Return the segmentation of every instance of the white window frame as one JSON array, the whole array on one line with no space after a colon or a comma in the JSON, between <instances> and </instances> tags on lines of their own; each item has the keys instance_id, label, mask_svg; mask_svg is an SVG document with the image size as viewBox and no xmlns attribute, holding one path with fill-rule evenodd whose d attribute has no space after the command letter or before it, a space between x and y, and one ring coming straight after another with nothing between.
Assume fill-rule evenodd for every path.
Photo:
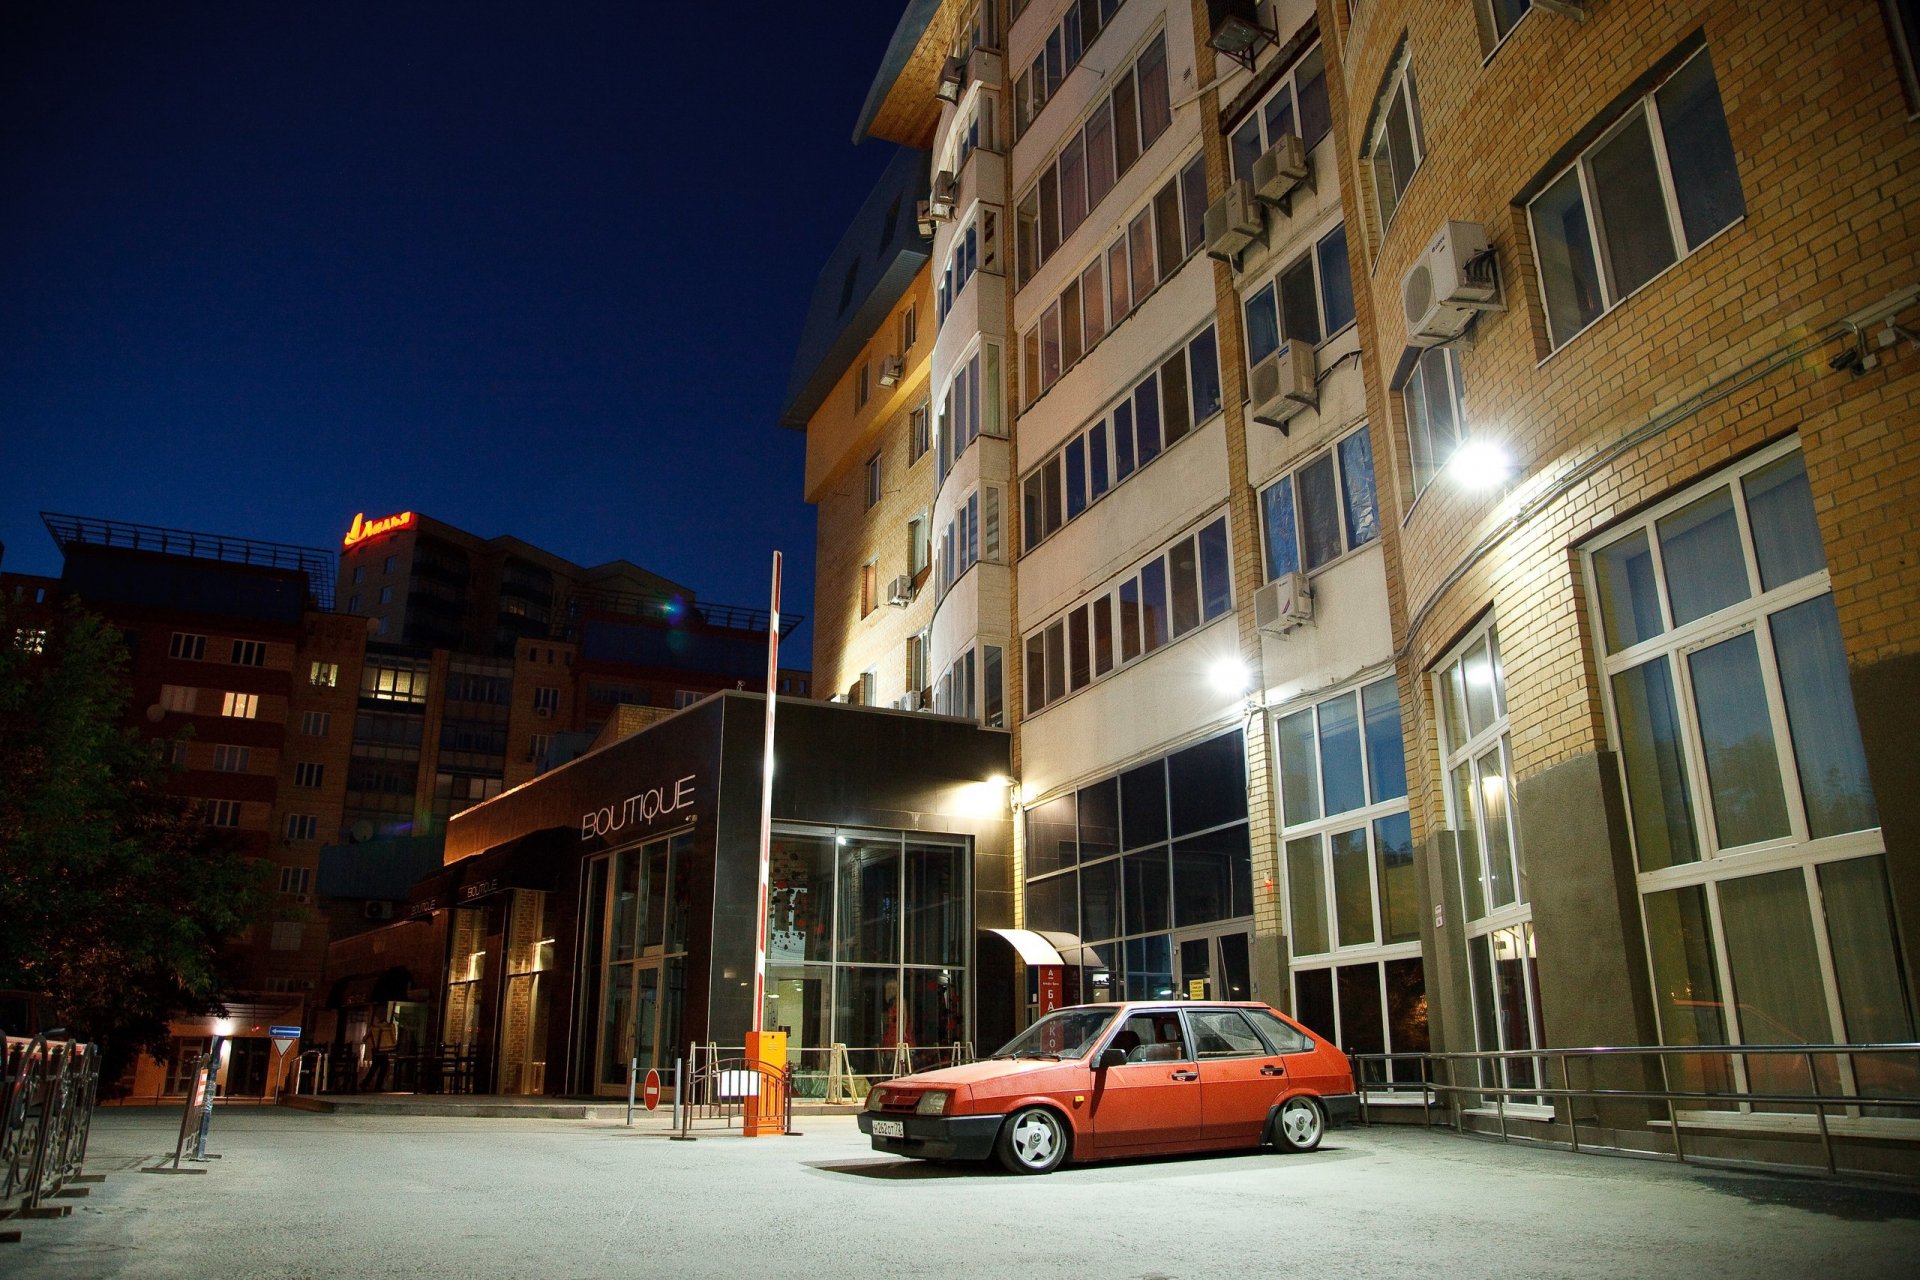
<instances>
[{"instance_id":1,"label":"white window frame","mask_svg":"<svg viewBox=\"0 0 1920 1280\"><path fill-rule=\"evenodd\" d=\"M175 632L171 635L169 647L169 657L178 660L199 661L203 660L207 637L200 634Z\"/></svg>"},{"instance_id":2,"label":"white window frame","mask_svg":"<svg viewBox=\"0 0 1920 1280\"><path fill-rule=\"evenodd\" d=\"M1301 459L1285 472L1266 481L1256 492L1256 514L1264 582L1272 582L1278 575L1272 560L1267 520L1267 493L1283 482L1292 486L1291 504L1294 524L1292 534L1298 571L1310 577L1319 574L1380 541L1379 480L1377 459L1373 457L1369 439L1369 464L1373 471L1376 531L1374 537L1358 543L1351 542L1346 522L1348 478L1341 462L1340 447L1350 439L1369 433L1370 424L1363 422L1351 429L1342 432L1326 446ZM1302 536L1302 505L1299 478L1308 467L1330 455L1335 483L1335 509L1342 550L1325 562L1311 567L1306 563L1305 546Z\"/></svg>"},{"instance_id":3,"label":"white window frame","mask_svg":"<svg viewBox=\"0 0 1920 1280\"><path fill-rule=\"evenodd\" d=\"M259 694L225 691L222 695L222 708L220 713L223 717L245 719L257 719L259 708Z\"/></svg>"},{"instance_id":4,"label":"white window frame","mask_svg":"<svg viewBox=\"0 0 1920 1280\"><path fill-rule=\"evenodd\" d=\"M1442 472L1466 437L1462 367L1458 354L1451 346L1442 345L1423 350L1398 392L1408 442L1410 466L1416 501ZM1445 390L1454 420L1454 438L1443 457L1435 454L1430 414L1427 405L1427 384L1435 364L1446 381Z\"/></svg>"},{"instance_id":5,"label":"white window frame","mask_svg":"<svg viewBox=\"0 0 1920 1280\"><path fill-rule=\"evenodd\" d=\"M1483 50L1483 65L1493 57L1525 20L1536 12L1539 6L1530 0L1522 0L1523 8L1503 33L1499 28L1498 18L1494 10L1493 0L1474 0L1475 15Z\"/></svg>"},{"instance_id":6,"label":"white window frame","mask_svg":"<svg viewBox=\"0 0 1920 1280\"><path fill-rule=\"evenodd\" d=\"M1282 345L1294 340L1285 330L1285 310L1282 300L1281 277L1296 269L1304 258L1310 265L1315 297L1316 320L1321 331L1320 336L1309 345L1317 351L1352 329L1357 322L1357 302L1349 298L1355 312L1337 327L1330 327L1321 248L1336 232L1345 234L1345 223L1337 217L1320 228L1306 243L1302 253L1296 254L1264 276L1257 284L1249 284L1238 291L1242 301L1240 315L1244 342L1250 342L1251 324L1250 313L1256 297L1271 288L1275 330ZM1248 344L1243 352L1249 372L1255 362ZM1352 242L1348 235L1347 256L1351 266ZM1348 287L1351 295L1352 284L1349 276Z\"/></svg>"},{"instance_id":7,"label":"white window frame","mask_svg":"<svg viewBox=\"0 0 1920 1280\"><path fill-rule=\"evenodd\" d=\"M1412 71L1410 48L1404 44L1376 99L1376 108L1372 126L1360 159L1368 173L1376 212L1379 218L1379 234L1383 237L1401 206L1413 179L1423 166L1426 153L1423 124L1418 105L1418 94ZM1381 148L1387 145L1388 126L1396 100L1404 97L1413 157L1412 167L1404 176L1394 173L1395 189L1383 195L1380 180ZM1392 165L1390 148L1385 160Z\"/></svg>"},{"instance_id":8,"label":"white window frame","mask_svg":"<svg viewBox=\"0 0 1920 1280\"><path fill-rule=\"evenodd\" d=\"M1271 150L1277 140L1268 133L1267 106L1283 91L1289 95L1296 131L1300 123L1299 73L1316 54L1320 57L1321 75L1324 83L1329 74L1325 42L1316 40L1299 54L1289 69L1258 102L1242 116L1227 137L1227 155L1230 166L1237 160L1233 142L1250 122L1256 122L1261 154ZM1303 133L1299 133L1309 154L1334 133L1331 127L1329 100L1329 128L1317 138L1308 141ZM1251 178L1251 173L1230 173L1230 179Z\"/></svg>"},{"instance_id":9,"label":"white window frame","mask_svg":"<svg viewBox=\"0 0 1920 1280\"><path fill-rule=\"evenodd\" d=\"M243 746L224 744L216 744L213 749L212 767L214 771L230 773L247 773L250 762L250 748Z\"/></svg>"}]
</instances>

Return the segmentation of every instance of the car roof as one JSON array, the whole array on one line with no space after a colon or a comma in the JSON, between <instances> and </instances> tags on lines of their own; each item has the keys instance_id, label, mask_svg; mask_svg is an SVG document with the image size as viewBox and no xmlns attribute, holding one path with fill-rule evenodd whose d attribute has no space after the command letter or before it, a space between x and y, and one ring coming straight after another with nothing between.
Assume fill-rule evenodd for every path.
<instances>
[{"instance_id":1,"label":"car roof","mask_svg":"<svg viewBox=\"0 0 1920 1280\"><path fill-rule=\"evenodd\" d=\"M1091 1003L1064 1007L1050 1012L1069 1012L1075 1010L1100 1010L1133 1012L1181 1009L1225 1008L1248 1009L1252 1008L1267 1010L1270 1006L1258 1001L1189 1000L1169 999L1163 1000Z\"/></svg>"}]
</instances>

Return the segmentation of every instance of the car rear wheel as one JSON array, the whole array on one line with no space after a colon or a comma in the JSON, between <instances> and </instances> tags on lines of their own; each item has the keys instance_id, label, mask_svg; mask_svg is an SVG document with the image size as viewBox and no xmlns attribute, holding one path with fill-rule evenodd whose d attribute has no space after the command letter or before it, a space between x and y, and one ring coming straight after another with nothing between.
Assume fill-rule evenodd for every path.
<instances>
[{"instance_id":1,"label":"car rear wheel","mask_svg":"<svg viewBox=\"0 0 1920 1280\"><path fill-rule=\"evenodd\" d=\"M1273 1119L1272 1136L1275 1148L1290 1152L1311 1152L1320 1145L1325 1129L1324 1115L1316 1099L1302 1095L1287 1099Z\"/></svg>"},{"instance_id":2,"label":"car rear wheel","mask_svg":"<svg viewBox=\"0 0 1920 1280\"><path fill-rule=\"evenodd\" d=\"M1016 1112L1003 1126L996 1144L996 1153L1001 1164L1011 1172L1019 1174L1044 1174L1052 1171L1062 1163L1067 1153L1067 1140L1064 1127L1056 1115L1043 1107L1029 1107Z\"/></svg>"}]
</instances>

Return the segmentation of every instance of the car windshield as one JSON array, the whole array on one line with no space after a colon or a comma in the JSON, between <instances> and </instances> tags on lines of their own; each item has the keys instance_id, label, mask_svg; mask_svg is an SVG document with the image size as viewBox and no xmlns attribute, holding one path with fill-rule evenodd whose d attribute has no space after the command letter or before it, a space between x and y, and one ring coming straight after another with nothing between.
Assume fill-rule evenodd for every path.
<instances>
[{"instance_id":1,"label":"car windshield","mask_svg":"<svg viewBox=\"0 0 1920 1280\"><path fill-rule=\"evenodd\" d=\"M1112 1008L1080 1008L1057 1011L1038 1021L991 1056L998 1059L1015 1058L1036 1058L1065 1059L1085 1056L1113 1019L1115 1012Z\"/></svg>"}]
</instances>

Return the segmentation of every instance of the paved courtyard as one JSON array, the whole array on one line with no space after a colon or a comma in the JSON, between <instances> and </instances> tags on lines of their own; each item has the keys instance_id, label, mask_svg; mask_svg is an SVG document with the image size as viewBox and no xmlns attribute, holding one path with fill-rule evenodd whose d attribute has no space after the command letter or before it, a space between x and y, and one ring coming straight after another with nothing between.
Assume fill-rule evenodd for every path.
<instances>
[{"instance_id":1,"label":"paved courtyard","mask_svg":"<svg viewBox=\"0 0 1920 1280\"><path fill-rule=\"evenodd\" d=\"M625 1129L616 1122L328 1115L237 1107L220 1112L210 1149L224 1156L200 1176L139 1173L172 1145L176 1112L106 1109L96 1124L89 1169L109 1174L66 1220L24 1223L25 1241L0 1247L0 1277L81 1280L97 1277L850 1277L1058 1277L1148 1280L1219 1276L1910 1276L1920 1249L1920 1194L1511 1147L1407 1129L1338 1132L1313 1156L1247 1154L1071 1168L1040 1180L875 1156L847 1117L800 1116L803 1137L669 1142L662 1127Z\"/></svg>"}]
</instances>

